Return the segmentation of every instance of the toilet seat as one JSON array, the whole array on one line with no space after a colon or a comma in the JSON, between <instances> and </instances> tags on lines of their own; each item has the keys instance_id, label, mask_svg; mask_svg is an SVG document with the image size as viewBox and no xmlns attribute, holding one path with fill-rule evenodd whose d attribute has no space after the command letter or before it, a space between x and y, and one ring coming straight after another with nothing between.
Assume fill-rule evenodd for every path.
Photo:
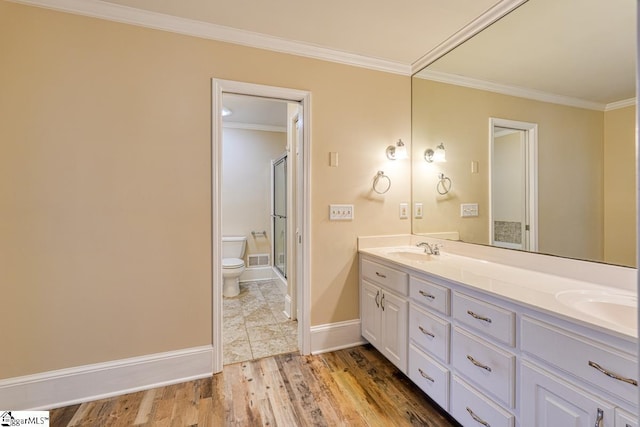
<instances>
[{"instance_id":1,"label":"toilet seat","mask_svg":"<svg viewBox=\"0 0 640 427\"><path fill-rule=\"evenodd\" d=\"M222 263L222 267L225 269L235 269L239 268L244 267L244 262L242 259L236 258L223 258Z\"/></svg>"}]
</instances>

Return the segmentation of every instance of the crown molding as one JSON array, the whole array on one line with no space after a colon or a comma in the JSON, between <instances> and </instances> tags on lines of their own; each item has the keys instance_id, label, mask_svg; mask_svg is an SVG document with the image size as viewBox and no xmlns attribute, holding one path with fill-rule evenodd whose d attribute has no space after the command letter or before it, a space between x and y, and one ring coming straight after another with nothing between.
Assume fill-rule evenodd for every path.
<instances>
[{"instance_id":1,"label":"crown molding","mask_svg":"<svg viewBox=\"0 0 640 427\"><path fill-rule=\"evenodd\" d=\"M414 76L419 78L471 88L482 90L545 102L599 111L605 111L607 106L606 104L570 97L558 95L546 92L495 83L436 71L425 70Z\"/></svg>"},{"instance_id":2,"label":"crown molding","mask_svg":"<svg viewBox=\"0 0 640 427\"><path fill-rule=\"evenodd\" d=\"M411 72L411 65L339 51L301 42L297 42L253 32L246 31L195 20L187 19L110 3L98 0L7 0L12 2L34 6L138 26L207 39L225 42L300 56L380 71L409 76Z\"/></svg>"},{"instance_id":3,"label":"crown molding","mask_svg":"<svg viewBox=\"0 0 640 427\"><path fill-rule=\"evenodd\" d=\"M502 0L465 26L457 32L416 61L411 66L411 73L414 74L475 35L529 0Z\"/></svg>"},{"instance_id":4,"label":"crown molding","mask_svg":"<svg viewBox=\"0 0 640 427\"><path fill-rule=\"evenodd\" d=\"M628 99L606 104L605 109L605 111L609 111L628 107L633 106L635 106L637 101L635 97L634 98L630 98Z\"/></svg>"}]
</instances>

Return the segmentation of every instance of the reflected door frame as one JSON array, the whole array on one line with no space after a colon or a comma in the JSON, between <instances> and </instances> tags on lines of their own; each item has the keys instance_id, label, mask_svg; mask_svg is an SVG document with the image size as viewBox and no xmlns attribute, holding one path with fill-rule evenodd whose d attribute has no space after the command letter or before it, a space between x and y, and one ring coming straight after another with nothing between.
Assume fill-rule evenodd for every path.
<instances>
[{"instance_id":1,"label":"reflected door frame","mask_svg":"<svg viewBox=\"0 0 640 427\"><path fill-rule=\"evenodd\" d=\"M537 154L538 138L538 125L533 123L490 117L489 122L489 172L488 176L489 184L489 240L491 245L495 245L494 232L493 186L494 150L495 127L508 128L523 132L524 136L523 164L525 171L524 191L525 195L525 225L523 250L532 251L538 251L538 196L537 192L538 158Z\"/></svg>"}]
</instances>

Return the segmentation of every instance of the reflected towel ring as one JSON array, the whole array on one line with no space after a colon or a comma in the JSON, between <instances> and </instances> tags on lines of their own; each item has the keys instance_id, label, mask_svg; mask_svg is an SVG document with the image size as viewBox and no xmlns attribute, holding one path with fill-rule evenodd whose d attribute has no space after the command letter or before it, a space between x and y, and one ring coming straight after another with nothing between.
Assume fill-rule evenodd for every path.
<instances>
[{"instance_id":1,"label":"reflected towel ring","mask_svg":"<svg viewBox=\"0 0 640 427\"><path fill-rule=\"evenodd\" d=\"M383 171L378 171L374 179L373 184L373 189L376 193L381 194L385 193L389 190L391 186L391 182L389 176L385 175ZM381 181L381 177L382 178L387 179Z\"/></svg>"},{"instance_id":2,"label":"reflected towel ring","mask_svg":"<svg viewBox=\"0 0 640 427\"><path fill-rule=\"evenodd\" d=\"M442 195L446 194L450 191L452 184L451 180L442 173L438 174L439 181L437 185L437 192Z\"/></svg>"}]
</instances>

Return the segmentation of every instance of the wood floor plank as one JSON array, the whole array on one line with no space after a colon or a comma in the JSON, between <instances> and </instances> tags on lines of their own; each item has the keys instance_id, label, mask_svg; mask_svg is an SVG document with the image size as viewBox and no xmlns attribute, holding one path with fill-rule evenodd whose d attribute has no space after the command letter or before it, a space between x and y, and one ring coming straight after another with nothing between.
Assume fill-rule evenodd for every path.
<instances>
[{"instance_id":1,"label":"wood floor plank","mask_svg":"<svg viewBox=\"0 0 640 427\"><path fill-rule=\"evenodd\" d=\"M370 345L366 345L313 356L287 354L225 366L223 372L208 378L52 410L50 415L54 426L104 427L109 426L119 427L132 425L161 427L212 426L265 426L274 427L311 426L386 427L390 426L461 427L446 416L403 374Z\"/></svg>"}]
</instances>

